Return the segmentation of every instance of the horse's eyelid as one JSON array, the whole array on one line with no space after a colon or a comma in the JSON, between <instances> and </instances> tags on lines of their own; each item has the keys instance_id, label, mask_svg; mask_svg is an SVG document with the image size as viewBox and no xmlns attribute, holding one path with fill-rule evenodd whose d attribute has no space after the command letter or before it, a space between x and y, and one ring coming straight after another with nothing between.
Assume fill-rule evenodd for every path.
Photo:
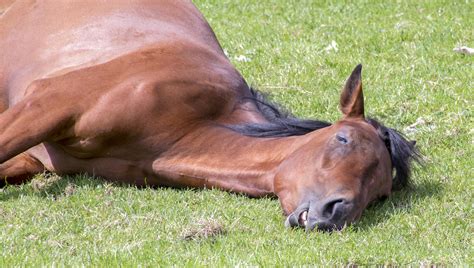
<instances>
[{"instance_id":1,"label":"horse's eyelid","mask_svg":"<svg viewBox=\"0 0 474 268\"><path fill-rule=\"evenodd\" d=\"M339 135L336 135L336 139L340 142L345 144L349 143L348 142L346 138Z\"/></svg>"}]
</instances>

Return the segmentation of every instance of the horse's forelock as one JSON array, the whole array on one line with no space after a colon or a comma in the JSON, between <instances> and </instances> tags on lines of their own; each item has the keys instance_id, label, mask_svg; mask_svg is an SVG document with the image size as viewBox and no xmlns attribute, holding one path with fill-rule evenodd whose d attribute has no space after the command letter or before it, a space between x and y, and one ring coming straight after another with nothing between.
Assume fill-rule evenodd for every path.
<instances>
[{"instance_id":1,"label":"horse's forelock","mask_svg":"<svg viewBox=\"0 0 474 268\"><path fill-rule=\"evenodd\" d=\"M367 119L368 122L377 129L380 137L384 142L390 154L393 170L395 173L393 180L392 190L400 190L409 185L412 171L412 162L421 163L421 155L419 151L416 147L414 141L408 141L401 133L394 129L386 127L374 119Z\"/></svg>"}]
</instances>

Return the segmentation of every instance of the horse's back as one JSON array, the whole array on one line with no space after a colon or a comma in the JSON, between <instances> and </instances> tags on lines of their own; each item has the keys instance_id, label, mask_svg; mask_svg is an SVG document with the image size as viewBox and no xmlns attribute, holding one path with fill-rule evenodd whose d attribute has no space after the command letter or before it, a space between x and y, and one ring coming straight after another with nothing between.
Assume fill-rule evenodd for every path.
<instances>
[{"instance_id":1,"label":"horse's back","mask_svg":"<svg viewBox=\"0 0 474 268\"><path fill-rule=\"evenodd\" d=\"M110 2L96 1L59 1L40 3L25 0L16 2L8 7L0 19L0 93L0 106L11 106L22 99L28 86L35 80L53 77L104 63L149 46L172 47L180 43L194 44L219 56L225 57L211 29L200 13L190 1L114 1Z\"/></svg>"}]
</instances>

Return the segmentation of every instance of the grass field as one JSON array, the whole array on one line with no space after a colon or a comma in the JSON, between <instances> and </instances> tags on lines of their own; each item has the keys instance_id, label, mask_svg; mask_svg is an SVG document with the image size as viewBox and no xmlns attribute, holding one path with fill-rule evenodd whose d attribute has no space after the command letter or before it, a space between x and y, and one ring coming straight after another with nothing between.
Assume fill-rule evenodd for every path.
<instances>
[{"instance_id":1,"label":"grass field","mask_svg":"<svg viewBox=\"0 0 474 268\"><path fill-rule=\"evenodd\" d=\"M274 199L256 199L214 190L142 189L111 184L85 176L59 178L53 174L38 175L34 182L19 186L9 186L0 191L0 266L78 265L107 266L163 265L190 266L245 266L357 264L474 266L473 236L474 58L454 53L453 48L459 45L474 47L474 3L470 1L439 2L435 1L361 1L357 4L321 3L314 1L291 1L201 0L196 3L210 23L230 58L249 83L273 96L275 100L290 108L296 115L333 121L341 117L337 107L341 87L355 65L362 62L366 113L376 117L389 126L405 132L410 139L415 139L425 157L426 167L415 169L412 188L395 194L384 202L370 207L358 224L332 234L285 229L278 201Z\"/></svg>"}]
</instances>

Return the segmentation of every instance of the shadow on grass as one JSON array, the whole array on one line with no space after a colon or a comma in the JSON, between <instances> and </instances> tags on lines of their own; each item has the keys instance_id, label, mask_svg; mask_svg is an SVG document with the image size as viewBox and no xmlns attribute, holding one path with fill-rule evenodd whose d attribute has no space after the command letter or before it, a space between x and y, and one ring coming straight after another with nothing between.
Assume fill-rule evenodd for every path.
<instances>
[{"instance_id":1,"label":"shadow on grass","mask_svg":"<svg viewBox=\"0 0 474 268\"><path fill-rule=\"evenodd\" d=\"M22 197L23 196L34 196L46 198L55 198L62 195L66 195L78 188L92 188L101 187L105 188L109 187L134 188L138 190L149 189L153 189L157 190L164 189L170 189L196 192L205 191L210 189L191 188L185 187L151 186L138 186L122 182L114 182L100 177L96 177L86 174L68 175L60 176L56 174L47 172L36 175L29 181L19 185L4 185L0 187L0 201L5 201ZM231 193L237 196L246 196L248 195L237 193Z\"/></svg>"},{"instance_id":2,"label":"shadow on grass","mask_svg":"<svg viewBox=\"0 0 474 268\"><path fill-rule=\"evenodd\" d=\"M200 189L184 187L180 188L164 186L139 186L123 182L111 181L100 177L96 177L86 174L68 175L60 176L56 174L47 172L36 175L29 181L19 185L4 185L0 187L0 201L5 201L12 199L20 198L22 196L36 196L46 198L55 198L64 195L68 195L77 188L95 188L99 187L106 188L116 187L125 188L134 188L138 190L149 189L153 189L157 190L162 189L174 189L178 191L183 190L197 192L207 189Z\"/></svg>"},{"instance_id":3,"label":"shadow on grass","mask_svg":"<svg viewBox=\"0 0 474 268\"><path fill-rule=\"evenodd\" d=\"M360 221L354 226L354 230L359 231L364 231L368 230L391 217L393 215L406 213L410 211L415 204L420 201L429 197L442 195L444 190L443 185L437 181L424 180L420 182L400 191L394 192L391 197L383 201L375 203L369 206L364 213Z\"/></svg>"},{"instance_id":4,"label":"shadow on grass","mask_svg":"<svg viewBox=\"0 0 474 268\"><path fill-rule=\"evenodd\" d=\"M51 173L42 173L34 176L34 178L30 181L20 185L8 185L1 188L0 197L0 201L5 201L12 199L20 198L22 196L37 196L47 198L54 198L58 196L71 194L77 187L86 187L93 188L111 183L99 178L95 178L87 175L81 175L61 176Z\"/></svg>"}]
</instances>

